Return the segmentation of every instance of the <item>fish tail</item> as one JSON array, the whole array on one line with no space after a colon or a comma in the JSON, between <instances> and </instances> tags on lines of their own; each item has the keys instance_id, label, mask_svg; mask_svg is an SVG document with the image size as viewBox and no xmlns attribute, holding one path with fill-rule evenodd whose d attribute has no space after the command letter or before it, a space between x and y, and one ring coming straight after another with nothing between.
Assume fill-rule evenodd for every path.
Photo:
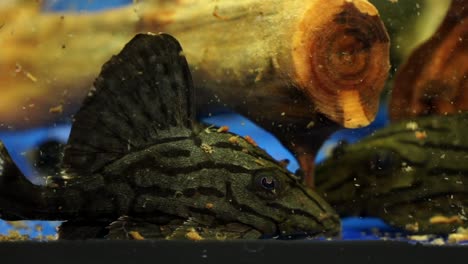
<instances>
[{"instance_id":1,"label":"fish tail","mask_svg":"<svg viewBox=\"0 0 468 264\"><path fill-rule=\"evenodd\" d=\"M13 161L4 144L0 141L0 188L2 196L7 193L10 193L9 189L13 186L23 185L24 183L29 182Z\"/></svg>"},{"instance_id":2,"label":"fish tail","mask_svg":"<svg viewBox=\"0 0 468 264\"><path fill-rule=\"evenodd\" d=\"M45 203L41 197L41 189L45 187L33 185L25 176L15 164L7 150L4 144L0 140L0 218L4 220L11 220L9 221L30 219L30 213L40 208Z\"/></svg>"}]
</instances>

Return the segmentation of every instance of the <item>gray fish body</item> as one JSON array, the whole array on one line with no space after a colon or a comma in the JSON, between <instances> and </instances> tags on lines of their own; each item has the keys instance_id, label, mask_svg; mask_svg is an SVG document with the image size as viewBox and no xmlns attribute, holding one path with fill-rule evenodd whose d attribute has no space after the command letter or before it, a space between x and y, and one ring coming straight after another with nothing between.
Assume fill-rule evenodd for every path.
<instances>
[{"instance_id":1,"label":"gray fish body","mask_svg":"<svg viewBox=\"0 0 468 264\"><path fill-rule=\"evenodd\" d=\"M213 239L226 238L256 238L267 235L273 236L302 235L336 235L340 228L339 219L329 205L315 193L303 186L297 178L282 167L266 152L236 135L207 128L195 122L194 96L190 74L180 46L173 37L162 35L138 35L124 47L121 53L104 65L101 73L76 116L63 160L64 184L57 187L36 186L27 181L11 160L5 148L0 145L0 155L3 165L0 170L0 218L8 220L38 219L69 220L61 226L60 237L67 239L104 237L113 238L129 238L132 230L147 238L183 238L194 229L202 237Z\"/></svg>"},{"instance_id":2,"label":"gray fish body","mask_svg":"<svg viewBox=\"0 0 468 264\"><path fill-rule=\"evenodd\" d=\"M317 167L316 175L317 191L343 216L355 215L380 217L392 225L416 233L447 233L456 232L458 227L468 227L468 112L445 116L432 116L401 122L380 130L358 143L342 147L336 150L336 155Z\"/></svg>"}]
</instances>

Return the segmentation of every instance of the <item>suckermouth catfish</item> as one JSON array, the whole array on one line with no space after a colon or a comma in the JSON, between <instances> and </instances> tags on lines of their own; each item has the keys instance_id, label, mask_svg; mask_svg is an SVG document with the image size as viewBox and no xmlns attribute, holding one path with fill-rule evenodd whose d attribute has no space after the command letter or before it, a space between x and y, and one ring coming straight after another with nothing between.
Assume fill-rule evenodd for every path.
<instances>
[{"instance_id":1,"label":"suckermouth catfish","mask_svg":"<svg viewBox=\"0 0 468 264\"><path fill-rule=\"evenodd\" d=\"M75 116L69 140L66 146L62 163L63 177L59 184L44 186L34 185L26 179L11 159L4 145L0 143L0 218L7 220L67 220L59 227L59 239L103 238L116 239L185 239L228 239L274 237L284 238L297 237L334 236L340 232L340 220L332 208L313 191L304 186L299 178L289 172L269 155L250 141L234 134L206 127L195 121L194 92L190 71L178 41L167 34L139 34L130 41L119 54L111 58L103 67L81 108Z\"/></svg>"},{"instance_id":2,"label":"suckermouth catfish","mask_svg":"<svg viewBox=\"0 0 468 264\"><path fill-rule=\"evenodd\" d=\"M334 149L332 157L317 167L316 190L343 216L372 216L381 218L391 225L416 233L427 233L444 234L456 232L459 227L468 227L468 112L442 116L429 116L394 124L379 131L358 143L350 145L342 145Z\"/></svg>"}]
</instances>

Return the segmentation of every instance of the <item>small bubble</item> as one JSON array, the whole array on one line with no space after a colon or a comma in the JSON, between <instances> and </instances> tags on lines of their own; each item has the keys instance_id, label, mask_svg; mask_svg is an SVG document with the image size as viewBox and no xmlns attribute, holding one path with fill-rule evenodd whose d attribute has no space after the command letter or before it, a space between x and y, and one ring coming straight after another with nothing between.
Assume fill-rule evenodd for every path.
<instances>
[{"instance_id":1,"label":"small bubble","mask_svg":"<svg viewBox=\"0 0 468 264\"><path fill-rule=\"evenodd\" d=\"M201 251L203 252L202 253L201 257L203 258L207 258L208 257L207 252L207 250L205 249Z\"/></svg>"},{"instance_id":2,"label":"small bubble","mask_svg":"<svg viewBox=\"0 0 468 264\"><path fill-rule=\"evenodd\" d=\"M244 247L245 251L247 251L249 253L259 253L259 252L263 251L264 247L263 245L259 245L245 244ZM275 238L274 236L273 238ZM278 238L277 236L276 238Z\"/></svg>"}]
</instances>

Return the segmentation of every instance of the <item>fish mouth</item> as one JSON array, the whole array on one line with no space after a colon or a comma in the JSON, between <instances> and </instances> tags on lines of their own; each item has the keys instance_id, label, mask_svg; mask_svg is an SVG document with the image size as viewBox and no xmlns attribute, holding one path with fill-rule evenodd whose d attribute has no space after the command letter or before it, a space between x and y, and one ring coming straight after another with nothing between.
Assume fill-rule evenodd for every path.
<instances>
[{"instance_id":1,"label":"fish mouth","mask_svg":"<svg viewBox=\"0 0 468 264\"><path fill-rule=\"evenodd\" d=\"M264 235L260 238L262 239L266 239L285 240L320 240L332 238L338 238L340 234L340 232L335 230L327 230L328 231L323 231L301 232L297 232L285 234L280 234L283 232L279 232L273 235Z\"/></svg>"},{"instance_id":2,"label":"fish mouth","mask_svg":"<svg viewBox=\"0 0 468 264\"><path fill-rule=\"evenodd\" d=\"M279 221L276 226L276 238L283 240L313 239L323 237L329 238L339 236L341 232L341 220L332 207L312 190L302 186L298 186L299 193L295 196L283 198L284 201L280 201L268 202L268 206L282 212L284 218ZM304 196L308 199L303 199L299 201L295 198L300 194Z\"/></svg>"},{"instance_id":3,"label":"fish mouth","mask_svg":"<svg viewBox=\"0 0 468 264\"><path fill-rule=\"evenodd\" d=\"M332 238L339 238L341 234L341 223L340 218L336 215L331 215L322 219L323 221L319 222L313 221L314 222L313 226L304 227L303 224L301 227L293 225L287 220L283 222L276 224L276 232L273 234L265 234L260 237L262 239L289 240L320 240Z\"/></svg>"},{"instance_id":4,"label":"fish mouth","mask_svg":"<svg viewBox=\"0 0 468 264\"><path fill-rule=\"evenodd\" d=\"M304 220L303 217L307 217L307 215L290 215L288 220L282 223L278 226L280 231L278 239L285 240L311 239L330 238L335 238L340 236L341 232L341 221L338 215L332 213L328 213L317 217L311 218L308 220Z\"/></svg>"},{"instance_id":5,"label":"fish mouth","mask_svg":"<svg viewBox=\"0 0 468 264\"><path fill-rule=\"evenodd\" d=\"M330 237L329 235L323 232L305 232L303 233L293 233L286 235L282 235L277 238L277 240L316 240L328 238Z\"/></svg>"},{"instance_id":6,"label":"fish mouth","mask_svg":"<svg viewBox=\"0 0 468 264\"><path fill-rule=\"evenodd\" d=\"M341 232L341 227L339 224L339 228L335 227L331 228L324 228L323 230L307 231L302 231L286 233L283 232L283 233L277 236L278 241L279 240L316 240L333 238L337 238L340 236Z\"/></svg>"}]
</instances>

